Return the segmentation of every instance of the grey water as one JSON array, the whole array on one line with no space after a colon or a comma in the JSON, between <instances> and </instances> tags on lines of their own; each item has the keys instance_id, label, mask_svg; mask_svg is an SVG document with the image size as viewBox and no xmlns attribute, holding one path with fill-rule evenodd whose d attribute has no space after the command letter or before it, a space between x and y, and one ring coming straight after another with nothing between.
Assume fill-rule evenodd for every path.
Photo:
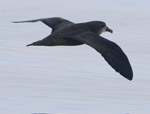
<instances>
[{"instance_id":1,"label":"grey water","mask_svg":"<svg viewBox=\"0 0 150 114\"><path fill-rule=\"evenodd\" d=\"M150 27L150 0L114 0L116 1L108 0L59 0L1 0L0 3L0 80L0 114L149 114L150 112L150 37L149 33ZM113 34L105 33L102 36L118 44L128 56L133 68L134 74L133 81L129 81L124 78L113 70L96 51L87 45L67 47L63 46L49 47L26 47L26 45L43 38L50 34L51 30L41 22L33 23L15 24L10 22L15 21L42 18L46 17L62 17L70 20L76 23L96 20L105 21L106 23L114 32Z\"/></svg>"}]
</instances>

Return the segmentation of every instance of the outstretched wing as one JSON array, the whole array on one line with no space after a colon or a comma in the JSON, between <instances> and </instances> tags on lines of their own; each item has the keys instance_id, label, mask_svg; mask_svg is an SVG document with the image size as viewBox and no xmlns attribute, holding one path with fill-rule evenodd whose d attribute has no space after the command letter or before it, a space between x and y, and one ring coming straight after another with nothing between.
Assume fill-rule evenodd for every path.
<instances>
[{"instance_id":1,"label":"outstretched wing","mask_svg":"<svg viewBox=\"0 0 150 114\"><path fill-rule=\"evenodd\" d=\"M114 70L115 68L115 71L120 73L121 75L130 80L132 80L133 76L133 72L131 66L127 57L120 47L116 44L115 43L93 33L89 32L90 33L86 32L88 33L83 33L78 35L74 37L72 37L72 39L77 40L88 45L92 47L100 53L101 53L101 54L108 63Z\"/></svg>"},{"instance_id":2,"label":"outstretched wing","mask_svg":"<svg viewBox=\"0 0 150 114\"><path fill-rule=\"evenodd\" d=\"M52 33L56 31L71 25L74 24L74 23L68 20L58 17L55 17L51 18L45 18L32 20L22 21L17 21L13 23L17 23L32 22L36 22L40 21L47 25L48 26L52 28Z\"/></svg>"}]
</instances>

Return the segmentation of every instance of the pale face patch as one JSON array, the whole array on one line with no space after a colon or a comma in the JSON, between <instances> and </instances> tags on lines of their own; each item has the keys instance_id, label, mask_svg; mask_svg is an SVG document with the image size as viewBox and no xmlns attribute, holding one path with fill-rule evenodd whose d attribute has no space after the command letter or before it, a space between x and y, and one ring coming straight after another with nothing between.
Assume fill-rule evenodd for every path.
<instances>
[{"instance_id":1,"label":"pale face patch","mask_svg":"<svg viewBox=\"0 0 150 114\"><path fill-rule=\"evenodd\" d=\"M102 33L107 31L106 30L107 27L105 26L104 28L103 26Z\"/></svg>"},{"instance_id":2,"label":"pale face patch","mask_svg":"<svg viewBox=\"0 0 150 114\"><path fill-rule=\"evenodd\" d=\"M99 34L102 34L103 32L107 32L106 29L107 27L106 26L102 28L99 32Z\"/></svg>"}]
</instances>

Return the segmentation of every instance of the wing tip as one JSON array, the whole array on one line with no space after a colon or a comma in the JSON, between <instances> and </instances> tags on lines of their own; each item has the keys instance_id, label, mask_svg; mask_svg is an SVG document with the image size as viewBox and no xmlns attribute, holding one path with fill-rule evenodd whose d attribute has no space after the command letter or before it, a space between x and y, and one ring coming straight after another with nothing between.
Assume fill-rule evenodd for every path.
<instances>
[{"instance_id":1,"label":"wing tip","mask_svg":"<svg viewBox=\"0 0 150 114\"><path fill-rule=\"evenodd\" d=\"M133 76L131 76L127 78L130 82L131 81L133 80Z\"/></svg>"},{"instance_id":2,"label":"wing tip","mask_svg":"<svg viewBox=\"0 0 150 114\"><path fill-rule=\"evenodd\" d=\"M132 68L130 72L127 72L127 74L121 74L121 75L130 81L134 80L133 79L133 73Z\"/></svg>"},{"instance_id":3,"label":"wing tip","mask_svg":"<svg viewBox=\"0 0 150 114\"><path fill-rule=\"evenodd\" d=\"M12 21L12 23L24 23L28 21L26 21Z\"/></svg>"},{"instance_id":4,"label":"wing tip","mask_svg":"<svg viewBox=\"0 0 150 114\"><path fill-rule=\"evenodd\" d=\"M42 19L36 19L34 20L21 21L12 21L12 23L22 23L31 22L35 22L42 21Z\"/></svg>"},{"instance_id":5,"label":"wing tip","mask_svg":"<svg viewBox=\"0 0 150 114\"><path fill-rule=\"evenodd\" d=\"M22 23L19 21L12 21L12 23Z\"/></svg>"}]
</instances>

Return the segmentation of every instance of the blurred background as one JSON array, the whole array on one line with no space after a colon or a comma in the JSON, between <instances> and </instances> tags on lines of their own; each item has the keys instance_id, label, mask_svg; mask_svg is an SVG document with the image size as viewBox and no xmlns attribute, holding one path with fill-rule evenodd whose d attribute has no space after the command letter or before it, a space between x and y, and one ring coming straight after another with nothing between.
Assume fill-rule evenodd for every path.
<instances>
[{"instance_id":1,"label":"blurred background","mask_svg":"<svg viewBox=\"0 0 150 114\"><path fill-rule=\"evenodd\" d=\"M150 4L150 0L104 0L43 0L7 0L3 1L1 0L0 3L0 77L0 114L31 114L35 113L62 114L136 114L150 114L150 59L150 42L149 37L150 15L149 9ZM133 81L130 82L114 71L96 51L87 45L67 47L63 46L49 47L26 47L26 45L35 41L42 39L51 33L51 29L40 22L34 23L13 24L12 21L17 21L42 18L46 18L48 17L61 17L77 23L96 20L105 21L106 23L114 32L113 34L103 33L102 36L118 44L124 51L127 55L133 68L134 74Z\"/></svg>"}]
</instances>

